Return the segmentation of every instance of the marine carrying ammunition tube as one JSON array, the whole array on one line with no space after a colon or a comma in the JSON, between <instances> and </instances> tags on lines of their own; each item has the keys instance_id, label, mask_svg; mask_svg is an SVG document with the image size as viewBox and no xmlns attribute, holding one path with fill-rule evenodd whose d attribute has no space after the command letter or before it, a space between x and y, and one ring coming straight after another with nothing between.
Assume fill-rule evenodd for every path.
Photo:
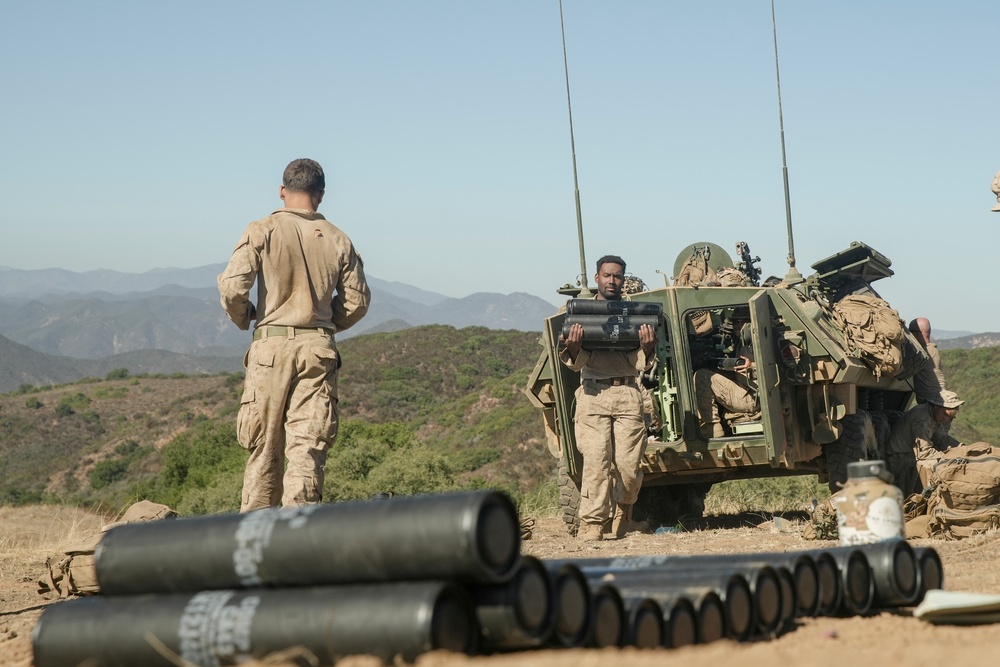
<instances>
[{"instance_id":1,"label":"marine carrying ammunition tube","mask_svg":"<svg viewBox=\"0 0 1000 667\"><path fill-rule=\"evenodd\" d=\"M563 336L568 336L570 328L575 324L583 326L582 348L587 349L613 349L622 350L639 348L639 330L641 326L646 325L656 328L658 324L658 318L654 316L575 315L566 317L562 330Z\"/></svg>"},{"instance_id":2,"label":"marine carrying ammunition tube","mask_svg":"<svg viewBox=\"0 0 1000 667\"><path fill-rule=\"evenodd\" d=\"M181 594L81 598L46 607L33 632L34 666L39 667L64 667L83 664L114 666L172 667L179 663L174 656L194 665L232 664L298 646L314 654L320 664L332 664L348 654L375 654L388 664L398 655L409 663L424 652L439 649L474 653L479 635L471 600L464 589L451 583L429 581L367 585L286 589L218 590Z\"/></svg>"},{"instance_id":3,"label":"marine carrying ammunition tube","mask_svg":"<svg viewBox=\"0 0 1000 667\"><path fill-rule=\"evenodd\" d=\"M919 585L918 597L912 603L919 604L928 590L943 589L944 575L942 562L936 550L930 547L915 547L913 551L918 563Z\"/></svg>"},{"instance_id":4,"label":"marine carrying ammunition tube","mask_svg":"<svg viewBox=\"0 0 1000 667\"><path fill-rule=\"evenodd\" d=\"M567 563L560 565L545 561L541 561L549 573L552 582L553 594L554 619L551 643L568 647L579 647L585 644L589 627L591 611L591 594L587 581L577 566Z\"/></svg>"},{"instance_id":5,"label":"marine carrying ammunition tube","mask_svg":"<svg viewBox=\"0 0 1000 667\"><path fill-rule=\"evenodd\" d=\"M474 605L482 636L482 651L511 650L538 646L548 638L553 625L552 582L546 569L538 559L524 554L521 562L510 581L502 584L470 585L469 589Z\"/></svg>"},{"instance_id":6,"label":"marine carrying ammunition tube","mask_svg":"<svg viewBox=\"0 0 1000 667\"><path fill-rule=\"evenodd\" d=\"M500 583L512 576L520 557L520 529L516 510L507 495L492 491L464 493L403 497L355 502L259 510L243 514L219 515L169 521L127 524L112 529L103 537L95 553L96 572L102 595L113 595L198 591L203 590L416 580L453 579L468 583Z\"/></svg>"}]
</instances>

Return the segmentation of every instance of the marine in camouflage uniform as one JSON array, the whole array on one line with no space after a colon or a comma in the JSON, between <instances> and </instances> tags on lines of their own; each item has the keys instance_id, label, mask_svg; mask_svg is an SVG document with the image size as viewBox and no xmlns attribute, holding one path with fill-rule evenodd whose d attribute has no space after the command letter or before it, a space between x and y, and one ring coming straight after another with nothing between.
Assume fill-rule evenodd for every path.
<instances>
[{"instance_id":1,"label":"marine in camouflage uniform","mask_svg":"<svg viewBox=\"0 0 1000 667\"><path fill-rule=\"evenodd\" d=\"M954 392L946 390L927 403L917 405L902 415L893 428L887 444L887 463L895 478L895 485L906 494L921 492L928 481L930 472L945 450L961 443L947 432L962 403Z\"/></svg>"},{"instance_id":2,"label":"marine in camouflage uniform","mask_svg":"<svg viewBox=\"0 0 1000 667\"><path fill-rule=\"evenodd\" d=\"M632 351L582 349L583 327L576 323L562 339L561 361L571 369L581 373L581 385L576 393L575 436L583 461L579 515L581 524L578 535L583 540L603 540L604 525L610 520L613 503L616 509L611 528L611 537L622 537L631 527L631 510L638 497L643 475L640 465L646 443L646 423L644 417L644 398L638 379L639 372L650 368L654 359L655 331L648 325L643 325L639 332L640 348ZM598 260L595 278L598 290L597 300L621 300L625 263L620 257L606 256Z\"/></svg>"},{"instance_id":3,"label":"marine in camouflage uniform","mask_svg":"<svg viewBox=\"0 0 1000 667\"><path fill-rule=\"evenodd\" d=\"M911 321L908 326L909 330L924 348L930 360L913 376L914 388L918 402L925 403L930 401L940 395L942 391L947 390L940 353L936 345L930 341L931 325L929 319L920 317Z\"/></svg>"},{"instance_id":4,"label":"marine in camouflage uniform","mask_svg":"<svg viewBox=\"0 0 1000 667\"><path fill-rule=\"evenodd\" d=\"M744 332L741 326L738 341L731 355L737 365L731 370L722 370L714 368L701 368L696 370L693 376L699 425L702 434L705 438L722 437L727 435L723 422L723 410L728 423L749 419L759 413L752 347L744 342Z\"/></svg>"},{"instance_id":5,"label":"marine in camouflage uniform","mask_svg":"<svg viewBox=\"0 0 1000 667\"><path fill-rule=\"evenodd\" d=\"M361 258L346 235L317 212L325 191L325 176L318 162L301 158L290 163L284 172L279 194L286 207L248 225L236 246L228 266L218 278L222 306L237 327L245 330L256 320L252 342L244 361L247 371L237 422L238 442L249 451L242 495L241 511L277 506L297 506L321 502L327 451L336 439L338 424L337 376L340 363L334 335L357 323L368 310L370 295ZM257 281L257 303L250 301L250 290Z\"/></svg>"}]
</instances>

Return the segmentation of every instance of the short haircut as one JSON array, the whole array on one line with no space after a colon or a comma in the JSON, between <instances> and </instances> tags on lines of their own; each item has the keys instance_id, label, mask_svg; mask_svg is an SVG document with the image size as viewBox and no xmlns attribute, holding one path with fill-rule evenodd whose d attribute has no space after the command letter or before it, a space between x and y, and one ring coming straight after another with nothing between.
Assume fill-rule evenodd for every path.
<instances>
[{"instance_id":1,"label":"short haircut","mask_svg":"<svg viewBox=\"0 0 1000 667\"><path fill-rule=\"evenodd\" d=\"M325 175L322 167L315 160L304 158L291 161L283 172L283 185L287 190L317 194L325 192Z\"/></svg>"},{"instance_id":2,"label":"short haircut","mask_svg":"<svg viewBox=\"0 0 1000 667\"><path fill-rule=\"evenodd\" d=\"M606 263L613 263L619 265L624 273L626 269L626 263L621 257L614 255L606 255L597 260L596 268L596 272L600 274L601 267Z\"/></svg>"}]
</instances>

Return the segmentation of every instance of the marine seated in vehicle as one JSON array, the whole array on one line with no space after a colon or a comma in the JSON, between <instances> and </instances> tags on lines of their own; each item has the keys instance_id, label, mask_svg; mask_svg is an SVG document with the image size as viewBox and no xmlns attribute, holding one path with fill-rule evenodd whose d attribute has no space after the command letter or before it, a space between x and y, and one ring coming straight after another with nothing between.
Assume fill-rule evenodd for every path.
<instances>
[{"instance_id":1,"label":"marine seated in vehicle","mask_svg":"<svg viewBox=\"0 0 1000 667\"><path fill-rule=\"evenodd\" d=\"M747 309L743 307L718 311L704 311L689 316L693 326L689 328L695 357L693 361L697 369L694 374L694 385L699 427L705 438L718 438L733 435L735 424L759 419L760 415L755 367L750 339L749 318ZM704 325L697 327L698 320L704 322L706 314L713 323L710 331ZM717 316L723 322L717 326L713 325ZM735 337L733 331L740 332Z\"/></svg>"}]
</instances>

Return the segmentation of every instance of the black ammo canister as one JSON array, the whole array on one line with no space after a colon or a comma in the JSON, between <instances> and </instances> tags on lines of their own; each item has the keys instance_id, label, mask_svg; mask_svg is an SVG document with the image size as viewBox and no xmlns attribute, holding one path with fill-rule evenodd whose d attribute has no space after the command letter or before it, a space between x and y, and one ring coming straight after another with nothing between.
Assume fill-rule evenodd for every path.
<instances>
[{"instance_id":1,"label":"black ammo canister","mask_svg":"<svg viewBox=\"0 0 1000 667\"><path fill-rule=\"evenodd\" d=\"M96 667L172 667L180 663L203 666L235 664L299 646L315 656L319 664L332 664L346 655L363 654L376 655L389 664L398 656L411 663L419 654L437 649L474 653L480 636L471 599L462 587L449 583L428 581L280 589L218 590L175 594L80 598L47 607L33 629L34 667L63 667L86 664Z\"/></svg>"},{"instance_id":2,"label":"black ammo canister","mask_svg":"<svg viewBox=\"0 0 1000 667\"><path fill-rule=\"evenodd\" d=\"M601 349L629 350L639 348L639 330L645 323L656 329L662 314L662 305L658 303L629 301L612 301L592 299L571 299L567 304L567 311L562 330L563 335L567 336L571 327L575 324L580 324L583 328L582 348L590 350Z\"/></svg>"},{"instance_id":3,"label":"black ammo canister","mask_svg":"<svg viewBox=\"0 0 1000 667\"><path fill-rule=\"evenodd\" d=\"M260 510L246 513L123 525L110 530L102 539L95 553L96 572L102 595L119 595L227 589L419 580L452 579L469 583L500 583L511 577L520 559L520 529L515 507L506 495L492 490Z\"/></svg>"}]
</instances>

